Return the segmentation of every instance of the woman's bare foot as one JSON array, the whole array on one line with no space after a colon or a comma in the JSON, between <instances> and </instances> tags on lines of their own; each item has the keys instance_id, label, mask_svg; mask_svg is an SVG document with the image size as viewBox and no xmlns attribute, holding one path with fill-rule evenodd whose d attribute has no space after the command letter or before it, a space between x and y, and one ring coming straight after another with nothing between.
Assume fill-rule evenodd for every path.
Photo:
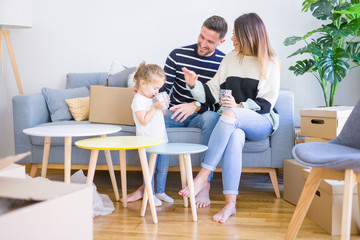
<instances>
[{"instance_id":1,"label":"woman's bare foot","mask_svg":"<svg viewBox=\"0 0 360 240\"><path fill-rule=\"evenodd\" d=\"M212 220L216 222L223 223L225 223L231 216L236 214L236 200L234 201L226 201L226 203L223 209L221 210L216 214L212 217Z\"/></svg>"},{"instance_id":2,"label":"woman's bare foot","mask_svg":"<svg viewBox=\"0 0 360 240\"><path fill-rule=\"evenodd\" d=\"M144 185L143 185L138 188L138 189L131 193L127 196L127 200L128 204L129 202L133 202L139 200L143 198L144 190ZM121 202L123 202L123 199L120 199Z\"/></svg>"},{"instance_id":3,"label":"woman's bare foot","mask_svg":"<svg viewBox=\"0 0 360 240\"><path fill-rule=\"evenodd\" d=\"M205 187L207 186L208 181L208 177L211 171L210 171L206 169L202 168L198 174L193 181L194 189L194 195L197 196L200 191ZM179 195L186 197L190 197L188 186L179 191Z\"/></svg>"},{"instance_id":4,"label":"woman's bare foot","mask_svg":"<svg viewBox=\"0 0 360 240\"><path fill-rule=\"evenodd\" d=\"M209 195L210 189L210 182L207 182L206 186L202 188L199 192L195 197L195 204L197 208L202 208L210 206L210 199Z\"/></svg>"}]
</instances>

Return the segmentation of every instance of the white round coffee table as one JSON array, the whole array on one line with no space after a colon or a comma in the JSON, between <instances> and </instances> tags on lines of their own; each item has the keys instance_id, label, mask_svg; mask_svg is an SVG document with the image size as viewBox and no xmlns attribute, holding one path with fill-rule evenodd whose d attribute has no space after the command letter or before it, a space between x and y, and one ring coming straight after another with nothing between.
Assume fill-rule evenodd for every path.
<instances>
[{"instance_id":1,"label":"white round coffee table","mask_svg":"<svg viewBox=\"0 0 360 240\"><path fill-rule=\"evenodd\" d=\"M117 125L101 124L69 124L65 125L56 125L42 126L25 129L23 131L26 135L45 137L44 146L43 158L42 165L41 177L46 177L46 173L48 162L51 140L52 137L64 137L64 182L70 183L71 165L71 157L72 137L100 136L104 137L108 134L112 134L121 130L121 127ZM114 187L116 184L115 176L110 153L107 149L105 153L106 158L109 169L110 176ZM118 192L117 190L117 195L115 195L117 200L119 199Z\"/></svg>"}]
</instances>

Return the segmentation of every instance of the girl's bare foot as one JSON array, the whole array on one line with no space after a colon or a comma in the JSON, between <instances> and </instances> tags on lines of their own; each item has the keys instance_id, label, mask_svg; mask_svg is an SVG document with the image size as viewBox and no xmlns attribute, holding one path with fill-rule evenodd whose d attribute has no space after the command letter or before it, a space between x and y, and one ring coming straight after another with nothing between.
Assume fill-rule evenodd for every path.
<instances>
[{"instance_id":1,"label":"girl's bare foot","mask_svg":"<svg viewBox=\"0 0 360 240\"><path fill-rule=\"evenodd\" d=\"M221 223L225 223L231 216L236 214L236 201L226 201L226 203L223 209L213 216L212 219L213 221Z\"/></svg>"},{"instance_id":2,"label":"girl's bare foot","mask_svg":"<svg viewBox=\"0 0 360 240\"><path fill-rule=\"evenodd\" d=\"M138 188L138 189L131 193L127 196L127 200L128 204L129 202L133 202L139 200L143 198L144 190L144 185L143 185ZM123 199L120 199L121 202L123 202Z\"/></svg>"}]
</instances>

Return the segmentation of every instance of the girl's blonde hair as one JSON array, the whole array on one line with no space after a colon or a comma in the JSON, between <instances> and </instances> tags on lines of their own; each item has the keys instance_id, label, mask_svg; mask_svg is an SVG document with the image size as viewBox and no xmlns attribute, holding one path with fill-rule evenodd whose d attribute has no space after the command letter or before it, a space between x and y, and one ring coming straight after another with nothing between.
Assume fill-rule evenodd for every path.
<instances>
[{"instance_id":1,"label":"girl's blonde hair","mask_svg":"<svg viewBox=\"0 0 360 240\"><path fill-rule=\"evenodd\" d=\"M159 66L155 64L146 64L144 60L139 66L136 71L134 77L134 81L136 82L136 86L138 87L140 82L140 80L144 80L146 83L150 83L154 76L155 75L159 77L165 81L165 74L163 69Z\"/></svg>"},{"instance_id":2,"label":"girl's blonde hair","mask_svg":"<svg viewBox=\"0 0 360 240\"><path fill-rule=\"evenodd\" d=\"M247 13L249 14L244 14L236 19L234 24L235 34L239 47L239 56L241 61L246 53L250 53L250 55L258 57L260 65L260 76L265 77L267 72L268 63L273 60L278 58L271 47L267 32L264 24L260 17L255 13Z\"/></svg>"}]
</instances>

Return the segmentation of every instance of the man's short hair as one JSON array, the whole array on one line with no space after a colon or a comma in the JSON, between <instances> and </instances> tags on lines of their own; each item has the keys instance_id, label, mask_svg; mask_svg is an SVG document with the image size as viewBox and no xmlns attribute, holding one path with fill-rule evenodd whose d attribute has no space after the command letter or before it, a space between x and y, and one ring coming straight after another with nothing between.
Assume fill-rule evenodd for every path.
<instances>
[{"instance_id":1,"label":"man's short hair","mask_svg":"<svg viewBox=\"0 0 360 240\"><path fill-rule=\"evenodd\" d=\"M220 35L220 39L222 39L224 38L226 34L228 29L226 20L223 18L219 16L214 15L206 19L202 26L204 26L209 29L219 33Z\"/></svg>"}]
</instances>

